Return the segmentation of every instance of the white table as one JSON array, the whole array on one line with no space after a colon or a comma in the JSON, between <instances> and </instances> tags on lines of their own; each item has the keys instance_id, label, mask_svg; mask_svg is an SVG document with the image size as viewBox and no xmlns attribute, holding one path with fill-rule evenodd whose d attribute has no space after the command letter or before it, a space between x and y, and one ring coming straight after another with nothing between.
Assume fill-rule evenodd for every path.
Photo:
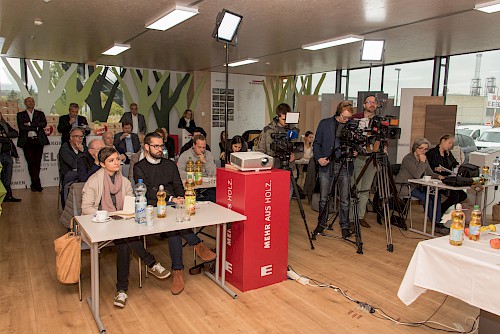
<instances>
[{"instance_id":1,"label":"white table","mask_svg":"<svg viewBox=\"0 0 500 334\"><path fill-rule=\"evenodd\" d=\"M156 218L154 226L150 227L143 225L136 224L134 219L122 220L112 220L107 223L94 223L91 221L93 216L89 215L79 216L75 217L79 225L83 241L90 245L91 270L91 296L87 299L95 320L101 333L105 333L105 328L100 318L99 301L99 246L112 240L179 230L183 229L194 228L212 225L217 225L216 254L216 267L215 275L205 272L210 278L234 298L238 296L225 285L225 266L220 264L224 264L226 256L226 223L242 221L246 220L246 216L240 214L217 204L209 202L204 202L197 207L196 215L192 216L189 222L175 223L175 210L171 207L167 207L167 217L162 219ZM218 240L220 233L221 223L222 225L222 242Z\"/></svg>"},{"instance_id":2,"label":"white table","mask_svg":"<svg viewBox=\"0 0 500 334\"><path fill-rule=\"evenodd\" d=\"M195 183L195 188L193 189L200 189L215 188L216 186L216 177L204 177L201 185L196 185ZM186 179L182 180L183 185L187 184L186 183Z\"/></svg>"},{"instance_id":3,"label":"white table","mask_svg":"<svg viewBox=\"0 0 500 334\"><path fill-rule=\"evenodd\" d=\"M492 314L494 325L500 326L499 318L493 315L500 315L500 304L498 300L500 289L500 250L496 250L490 247L489 240L498 236L485 233L481 233L480 240L476 242L465 239L462 246L450 246L448 236L423 241L418 244L406 272L397 294L400 300L407 305L413 303L420 295L428 290L434 290L452 296ZM496 229L500 232L500 223ZM496 326L496 334L500 332ZM481 315L484 324L483 317L484 311Z\"/></svg>"},{"instance_id":4,"label":"white table","mask_svg":"<svg viewBox=\"0 0 500 334\"><path fill-rule=\"evenodd\" d=\"M447 189L450 190L460 190L464 191L471 188L470 186L464 187L455 187L444 184L441 180L434 179L430 181L425 181L422 179L409 179L407 182L420 185L425 186L427 190L426 195L426 203L424 213L424 222L422 230L418 230L411 227L408 229L414 232L425 235L431 237L435 237L434 233L435 231L436 217L438 198L437 194L439 190ZM428 212L429 202L429 198L432 190L434 194L434 203L432 219L431 226L431 234L427 233ZM489 181L482 185L485 191L482 191L483 195L483 200L481 204L481 209L487 206L487 187L494 187L500 184ZM482 218L484 226L486 219L485 214Z\"/></svg>"}]
</instances>

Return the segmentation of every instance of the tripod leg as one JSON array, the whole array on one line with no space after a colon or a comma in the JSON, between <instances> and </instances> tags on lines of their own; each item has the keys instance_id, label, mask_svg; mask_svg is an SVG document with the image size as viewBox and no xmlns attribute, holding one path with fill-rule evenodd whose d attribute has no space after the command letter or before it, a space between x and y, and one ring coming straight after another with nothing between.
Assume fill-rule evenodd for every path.
<instances>
[{"instance_id":1,"label":"tripod leg","mask_svg":"<svg viewBox=\"0 0 500 334\"><path fill-rule=\"evenodd\" d=\"M312 237L309 231L304 210L302 204L299 193L296 181L291 170L290 171L290 178L293 188L294 193L298 204L301 215L303 220L307 235L308 239L309 240L311 249L314 250L314 246L312 241Z\"/></svg>"},{"instance_id":2,"label":"tripod leg","mask_svg":"<svg viewBox=\"0 0 500 334\"><path fill-rule=\"evenodd\" d=\"M387 158L384 154L381 159L383 161L377 160L377 183L379 194L383 207L383 212L386 234L387 251L393 252L392 229L389 212L390 212L389 203L389 198L390 194L388 175L388 163Z\"/></svg>"}]
</instances>

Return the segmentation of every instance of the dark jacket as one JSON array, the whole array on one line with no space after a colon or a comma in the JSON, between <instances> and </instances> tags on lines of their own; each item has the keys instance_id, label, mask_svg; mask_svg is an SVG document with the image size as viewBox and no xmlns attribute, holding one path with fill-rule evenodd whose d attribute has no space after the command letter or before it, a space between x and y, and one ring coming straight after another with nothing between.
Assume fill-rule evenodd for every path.
<instances>
[{"instance_id":1,"label":"dark jacket","mask_svg":"<svg viewBox=\"0 0 500 334\"><path fill-rule=\"evenodd\" d=\"M168 152L168 157L169 159L173 159L175 156L175 143L174 139L169 136L164 144Z\"/></svg>"},{"instance_id":2,"label":"dark jacket","mask_svg":"<svg viewBox=\"0 0 500 334\"><path fill-rule=\"evenodd\" d=\"M340 156L340 141L338 137L336 137L336 131L338 123L334 116L321 120L317 128L315 138L313 144L313 152L315 161L317 161L321 158L330 158L335 149L336 157ZM324 171L328 170L328 166L319 166L319 170Z\"/></svg>"},{"instance_id":3,"label":"dark jacket","mask_svg":"<svg viewBox=\"0 0 500 334\"><path fill-rule=\"evenodd\" d=\"M61 147L59 151L59 172L63 180L66 173L70 171L77 171L77 162L80 157L84 155L86 147L84 152L75 153L69 142L65 142Z\"/></svg>"},{"instance_id":4,"label":"dark jacket","mask_svg":"<svg viewBox=\"0 0 500 334\"><path fill-rule=\"evenodd\" d=\"M94 159L87 150L83 155L78 158L77 163L77 170L78 182L86 182L91 175L101 168L101 166L95 164Z\"/></svg>"},{"instance_id":5,"label":"dark jacket","mask_svg":"<svg viewBox=\"0 0 500 334\"><path fill-rule=\"evenodd\" d=\"M19 136L17 144L18 147L24 148L28 138L28 132L33 131L37 133L37 138L42 145L50 145L49 141L43 129L47 126L45 115L42 111L34 110L33 113L33 119L31 122L28 113L25 109L17 114L17 122L19 130ZM25 123L32 123L29 125L25 125Z\"/></svg>"},{"instance_id":6,"label":"dark jacket","mask_svg":"<svg viewBox=\"0 0 500 334\"><path fill-rule=\"evenodd\" d=\"M13 128L2 118L0 120L0 154L8 154L13 157L18 158L17 150L11 138L17 138L19 135L18 131Z\"/></svg>"},{"instance_id":7,"label":"dark jacket","mask_svg":"<svg viewBox=\"0 0 500 334\"><path fill-rule=\"evenodd\" d=\"M118 151L120 149L124 151L122 152L127 152L125 138L124 140L120 140L120 136L125 132L120 132L116 134L115 133L113 145L117 148ZM132 145L133 145L134 153L138 152L139 151L141 147L139 138L137 134L131 133Z\"/></svg>"},{"instance_id":8,"label":"dark jacket","mask_svg":"<svg viewBox=\"0 0 500 334\"><path fill-rule=\"evenodd\" d=\"M196 125L194 119L191 119L190 122L189 127L186 126L187 123L183 116L179 121L178 126L178 128L182 129L186 129L191 135L196 127Z\"/></svg>"},{"instance_id":9,"label":"dark jacket","mask_svg":"<svg viewBox=\"0 0 500 334\"><path fill-rule=\"evenodd\" d=\"M146 123L145 118L142 114L138 113L137 115L138 119L139 131L141 133L146 134ZM131 122L129 123L133 124L132 117L132 113L130 112L125 112L121 118L119 122L122 123L126 121Z\"/></svg>"},{"instance_id":10,"label":"dark jacket","mask_svg":"<svg viewBox=\"0 0 500 334\"><path fill-rule=\"evenodd\" d=\"M426 155L431 168L435 173L435 168L441 166L447 169L452 170L459 164L451 152L446 152L445 150L444 156L441 156L439 150L439 145L427 151ZM441 175L446 176L450 175L450 173L445 171L440 172L436 172Z\"/></svg>"},{"instance_id":11,"label":"dark jacket","mask_svg":"<svg viewBox=\"0 0 500 334\"><path fill-rule=\"evenodd\" d=\"M69 113L68 115L64 115L60 116L59 121L57 128L58 132L62 133L61 134L61 144L62 144L69 141L70 137L69 133L73 125L69 123L70 119ZM80 127L84 128L84 135L86 136L90 134L90 129L88 128L88 124L87 120L84 116L78 115L77 116L77 125Z\"/></svg>"}]
</instances>

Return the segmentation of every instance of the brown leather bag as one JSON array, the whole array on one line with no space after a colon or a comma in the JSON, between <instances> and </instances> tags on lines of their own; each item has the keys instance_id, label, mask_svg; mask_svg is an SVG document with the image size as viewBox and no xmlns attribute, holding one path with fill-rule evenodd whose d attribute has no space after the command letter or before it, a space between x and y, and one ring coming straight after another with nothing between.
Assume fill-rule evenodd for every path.
<instances>
[{"instance_id":1,"label":"brown leather bag","mask_svg":"<svg viewBox=\"0 0 500 334\"><path fill-rule=\"evenodd\" d=\"M68 232L68 233L54 240L54 244L56 255L56 271L58 280L62 283L67 284L72 284L78 282L81 270L81 237L75 232Z\"/></svg>"}]
</instances>

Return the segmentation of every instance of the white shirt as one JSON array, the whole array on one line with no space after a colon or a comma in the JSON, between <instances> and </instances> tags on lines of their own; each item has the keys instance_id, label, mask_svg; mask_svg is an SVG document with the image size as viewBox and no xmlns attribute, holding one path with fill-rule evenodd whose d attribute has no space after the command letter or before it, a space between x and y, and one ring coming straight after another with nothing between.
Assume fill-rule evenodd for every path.
<instances>
[{"instance_id":1,"label":"white shirt","mask_svg":"<svg viewBox=\"0 0 500 334\"><path fill-rule=\"evenodd\" d=\"M139 134L139 127L138 120L138 116L136 115L131 114L132 118L132 133Z\"/></svg>"},{"instance_id":2,"label":"white shirt","mask_svg":"<svg viewBox=\"0 0 500 334\"><path fill-rule=\"evenodd\" d=\"M37 132L35 131L29 131L28 133L28 137L33 137L31 138L37 137ZM30 124L29 124L31 127L31 122L32 122L34 110L30 112L31 111L26 110L28 114L30 119Z\"/></svg>"}]
</instances>

